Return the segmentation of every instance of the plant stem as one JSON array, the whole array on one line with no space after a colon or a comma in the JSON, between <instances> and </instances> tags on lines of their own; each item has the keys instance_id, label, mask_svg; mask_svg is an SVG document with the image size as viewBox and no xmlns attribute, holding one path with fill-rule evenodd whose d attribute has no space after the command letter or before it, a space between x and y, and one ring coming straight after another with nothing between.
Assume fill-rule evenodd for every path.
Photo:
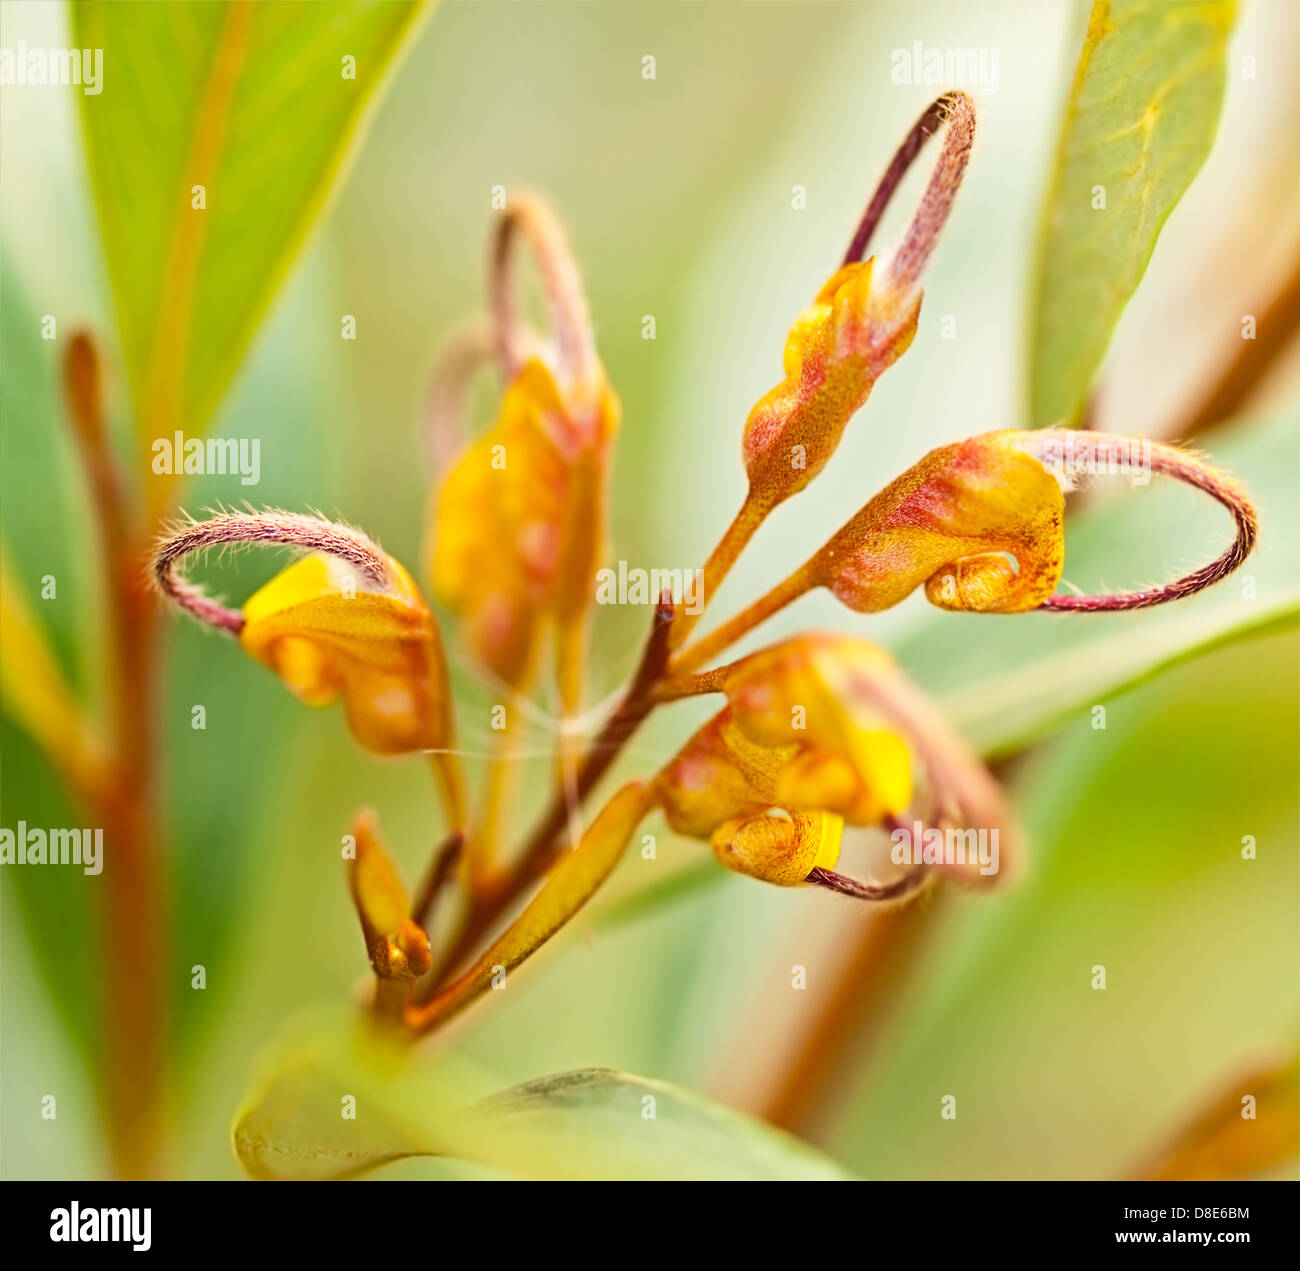
<instances>
[{"instance_id":1,"label":"plant stem","mask_svg":"<svg viewBox=\"0 0 1300 1271\"><path fill-rule=\"evenodd\" d=\"M700 609L695 615L683 614L675 625L670 644L671 649L680 648L703 614L705 609L739 557L765 519L771 509L770 504L757 498L751 487L738 512L709 557L704 567L700 591Z\"/></svg>"},{"instance_id":2,"label":"plant stem","mask_svg":"<svg viewBox=\"0 0 1300 1271\"><path fill-rule=\"evenodd\" d=\"M1256 321L1256 339L1238 341L1240 348L1192 414L1169 434L1175 439L1184 442L1231 418L1284 351L1300 329L1300 257Z\"/></svg>"},{"instance_id":3,"label":"plant stem","mask_svg":"<svg viewBox=\"0 0 1300 1271\"><path fill-rule=\"evenodd\" d=\"M492 891L472 897L459 927L416 1000L429 1001L507 906L547 871L560 849L572 809L580 805L603 776L632 735L656 705L653 692L667 665L670 635L677 611L666 594L656 607L651 631L637 669L622 699L579 764L571 791L557 788L524 845L517 863Z\"/></svg>"},{"instance_id":4,"label":"plant stem","mask_svg":"<svg viewBox=\"0 0 1300 1271\"><path fill-rule=\"evenodd\" d=\"M710 694L724 691L725 666L703 673L662 679L652 692L656 703L663 703L688 697Z\"/></svg>"},{"instance_id":5,"label":"plant stem","mask_svg":"<svg viewBox=\"0 0 1300 1271\"><path fill-rule=\"evenodd\" d=\"M805 565L724 624L674 657L668 669L673 678L688 675L729 647L753 629L810 590L817 584Z\"/></svg>"},{"instance_id":6,"label":"plant stem","mask_svg":"<svg viewBox=\"0 0 1300 1271\"><path fill-rule=\"evenodd\" d=\"M155 727L158 629L156 604L143 582L148 536L137 551L117 561L110 577L114 632L113 672L115 709L113 790L102 811L108 857L103 875L105 888L103 920L107 1116L110 1146L117 1173L125 1177L147 1177L154 1172L161 1141L161 1110L166 1078L167 991L164 969L169 964L165 873L156 818Z\"/></svg>"},{"instance_id":7,"label":"plant stem","mask_svg":"<svg viewBox=\"0 0 1300 1271\"><path fill-rule=\"evenodd\" d=\"M99 356L89 336L80 332L71 339L62 370L68 410L96 514L109 608L112 727L108 777L94 810L103 823L107 855L101 928L105 1045L104 1109L115 1172L126 1178L153 1174L161 1139L167 1021L166 887L155 815L157 608L142 568L150 550L151 527L137 535L132 532L119 469L106 435Z\"/></svg>"},{"instance_id":8,"label":"plant stem","mask_svg":"<svg viewBox=\"0 0 1300 1271\"><path fill-rule=\"evenodd\" d=\"M916 903L873 913L836 965L835 980L816 1016L755 1111L772 1124L806 1136L815 1130L823 1114L835 1106L850 1053L857 1073L872 1043L880 1037L892 1007L899 999L917 955L935 930L943 907L941 895L925 903Z\"/></svg>"},{"instance_id":9,"label":"plant stem","mask_svg":"<svg viewBox=\"0 0 1300 1271\"><path fill-rule=\"evenodd\" d=\"M465 838L463 831L454 829L436 848L425 877L412 904L411 915L416 924L427 931L433 908L442 889L451 877L463 849Z\"/></svg>"}]
</instances>

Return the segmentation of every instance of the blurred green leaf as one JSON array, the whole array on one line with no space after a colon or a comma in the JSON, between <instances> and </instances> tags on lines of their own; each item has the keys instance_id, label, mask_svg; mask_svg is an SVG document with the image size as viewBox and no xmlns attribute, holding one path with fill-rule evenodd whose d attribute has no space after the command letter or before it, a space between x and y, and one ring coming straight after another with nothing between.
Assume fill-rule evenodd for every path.
<instances>
[{"instance_id":1,"label":"blurred green leaf","mask_svg":"<svg viewBox=\"0 0 1300 1271\"><path fill-rule=\"evenodd\" d=\"M522 1085L496 1097L483 1107L484 1115L499 1116L508 1132L527 1136L560 1176L642 1178L739 1179L840 1179L848 1177L836 1164L790 1136L685 1089L662 1082L604 1069L590 1069L551 1075Z\"/></svg>"},{"instance_id":2,"label":"blurred green leaf","mask_svg":"<svg viewBox=\"0 0 1300 1271\"><path fill-rule=\"evenodd\" d=\"M1297 668L1294 637L1278 635L1249 648L1225 648L1108 704L1104 730L1083 719L1031 762L1017 791L1028 838L1028 872L1022 884L985 897L958 897L930 945L914 956L915 977L895 1007L887 1052L859 1076L829 1143L854 1169L885 1178L927 1176L938 1164L946 1178L1099 1177L1132 1174L1233 1072L1294 1036L1297 857ZM945 1122L938 1113L943 1095L957 1099L957 1120ZM1106 967L1106 989L1093 987L1097 965ZM1255 859L1242 855L1247 836L1255 843Z\"/></svg>"},{"instance_id":3,"label":"blurred green leaf","mask_svg":"<svg viewBox=\"0 0 1300 1271\"><path fill-rule=\"evenodd\" d=\"M0 389L4 463L0 463L0 503L12 585L24 594L74 693L95 705L89 688L95 676L95 607L99 592L95 559L79 549L89 536L83 488L61 412L57 368L58 342L40 340L39 315L7 258L0 258L6 281L0 292L0 343L6 351ZM5 914L15 904L36 951L35 960L52 1005L89 1072L95 1073L100 1025L94 979L85 973L98 957L98 933L93 917L102 879L74 869L23 869L5 869ZM11 828L20 819L41 827L81 825L82 819L44 753L15 725L12 704L0 698L0 750L4 762L0 784L0 822ZM54 596L40 600L44 577L53 578Z\"/></svg>"},{"instance_id":4,"label":"blurred green leaf","mask_svg":"<svg viewBox=\"0 0 1300 1271\"><path fill-rule=\"evenodd\" d=\"M666 1083L598 1068L553 1075L483 1098L484 1078L448 1055L428 1063L355 1018L342 1022L323 1017L293 1025L287 1040L274 1051L235 1122L231 1140L240 1163L257 1178L336 1179L406 1157L428 1155L459 1158L512 1175L536 1178L832 1179L846 1177L837 1166L799 1141L692 1093Z\"/></svg>"},{"instance_id":5,"label":"blurred green leaf","mask_svg":"<svg viewBox=\"0 0 1300 1271\"><path fill-rule=\"evenodd\" d=\"M89 163L126 366L144 436L175 426L196 432L206 426L272 299L335 185L367 112L402 46L425 8L421 3L76 4L73 11L74 44L104 50L103 92L81 97ZM195 208L197 186L204 187L205 208ZM353 77L344 75L347 58L355 59Z\"/></svg>"},{"instance_id":6,"label":"blurred green leaf","mask_svg":"<svg viewBox=\"0 0 1300 1271\"><path fill-rule=\"evenodd\" d=\"M1226 45L1236 12L1232 0L1114 0L1095 2L1058 141L1053 176L1043 210L1032 324L1031 419L1034 426L1076 419L1126 303L1141 280L1163 224L1208 155L1215 135L1224 91ZM1094 207L1096 187L1105 188L1105 208Z\"/></svg>"}]
</instances>

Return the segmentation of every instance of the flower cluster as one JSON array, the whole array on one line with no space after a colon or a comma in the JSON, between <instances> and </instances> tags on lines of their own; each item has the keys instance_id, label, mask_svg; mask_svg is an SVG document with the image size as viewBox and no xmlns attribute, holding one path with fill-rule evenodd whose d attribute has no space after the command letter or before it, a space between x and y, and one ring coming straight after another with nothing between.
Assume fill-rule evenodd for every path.
<instances>
[{"instance_id":1,"label":"flower cluster","mask_svg":"<svg viewBox=\"0 0 1300 1271\"><path fill-rule=\"evenodd\" d=\"M1256 527L1249 501L1233 482L1177 448L1148 442L1152 470L1195 485L1225 505L1236 522L1236 540L1219 559L1181 580L1118 595L1056 594L1066 560L1065 509L1072 478L1055 460L1066 438L1129 443L1084 433L995 431L937 448L881 490L799 569L706 636L690 638L697 619L662 597L639 668L596 737L582 750L573 725L582 710L589 615L605 541L606 484L620 407L596 353L579 278L557 219L539 198L524 194L508 206L493 242L489 319L450 346L431 378L427 425L434 472L428 542L432 593L459 622L459 641L485 673L518 695L538 690L547 652L561 712L556 789L518 851L502 862L498 842L512 823L509 745L491 757L472 811L456 748L444 650L431 611L405 569L354 528L281 512L224 513L182 526L157 548L154 574L163 594L200 620L230 634L309 706L340 701L356 742L378 755L429 754L446 805L447 833L414 900L408 896L367 812L355 823L349 879L375 981L375 1010L416 1034L447 1020L557 932L603 884L641 821L657 809L675 833L707 844L723 867L781 887L816 886L872 903L900 902L940 877L979 887L1001 880L1018 859L1014 819L997 781L885 652L853 634L808 632L727 662L725 652L777 610L821 586L857 614L881 612L919 589L940 609L997 614L1042 610L1125 610L1181 598L1225 576L1252 550ZM748 495L703 570L705 606L770 510L807 487L825 467L878 377L908 352L921 319L921 279L956 195L974 141L974 110L965 94L949 93L926 111L895 157L840 266L796 321L785 344L783 380L755 405L742 432ZM653 709L706 693L725 702L661 770L624 784L582 830L580 811L627 739ZM998 863L941 854L862 878L839 872L845 828L906 832L915 827L995 835ZM280 544L305 554L235 611L214 600L180 573L183 558L218 544ZM929 136L942 131L945 141L919 209L896 251L866 256L869 240L897 184ZM532 249L551 321L548 333L528 330L519 318L511 255L520 235ZM495 365L503 385L497 422L473 439L462 428L467 385L481 364ZM455 881L462 900L447 932L429 930L439 892ZM538 891L495 939L483 943L527 890Z\"/></svg>"}]
</instances>

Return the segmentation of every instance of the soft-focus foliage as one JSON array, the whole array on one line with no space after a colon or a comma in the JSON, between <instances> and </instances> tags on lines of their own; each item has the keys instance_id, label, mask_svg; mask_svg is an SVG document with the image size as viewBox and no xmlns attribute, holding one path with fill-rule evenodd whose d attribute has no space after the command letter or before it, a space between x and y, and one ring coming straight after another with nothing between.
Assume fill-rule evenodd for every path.
<instances>
[{"instance_id":1,"label":"soft-focus foliage","mask_svg":"<svg viewBox=\"0 0 1300 1271\"><path fill-rule=\"evenodd\" d=\"M90 173L114 296L123 357L143 437L170 426L200 432L219 403L260 320L333 188L364 115L382 86L392 59L427 5L406 0L317 4L243 4L226 1L204 4L72 5L73 46L103 50L112 90L82 100ZM345 58L354 58L355 74L345 76Z\"/></svg>"}]
</instances>

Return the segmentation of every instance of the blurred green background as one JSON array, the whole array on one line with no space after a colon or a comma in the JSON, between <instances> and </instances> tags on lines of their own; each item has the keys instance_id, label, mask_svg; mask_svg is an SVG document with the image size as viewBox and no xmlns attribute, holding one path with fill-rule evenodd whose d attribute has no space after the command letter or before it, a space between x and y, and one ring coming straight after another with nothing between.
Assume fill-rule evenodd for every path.
<instances>
[{"instance_id":1,"label":"blurred green background","mask_svg":"<svg viewBox=\"0 0 1300 1271\"><path fill-rule=\"evenodd\" d=\"M215 433L262 439L261 485L204 477L184 492L189 511L241 498L348 518L414 569L420 563L426 500L416 431L424 379L439 343L482 308L491 188L537 187L559 208L585 275L600 351L625 408L613 482L613 560L681 569L700 563L743 495L739 433L750 404L777 380L786 328L835 267L879 172L935 88L890 83L890 51L924 45L998 50L998 91L975 97L982 127L966 183L929 275L916 345L879 385L816 490L774 515L717 600L720 617L787 572L873 492L936 444L1025 421L1025 328L1036 221L1087 7L1067 4L454 4L436 10L399 67L341 192L281 293L215 423ZM1293 1043L1297 1018L1297 658L1293 629L1204 655L1107 704L1105 732L1072 700L1047 742L1005 767L1029 835L1029 867L1019 887L991 897L945 896L895 982L879 1026L846 1022L845 1057L799 1128L851 1170L873 1177L1104 1177L1128 1170L1250 1057ZM169 1166L183 1176L237 1176L226 1133L255 1054L297 1006L348 998L366 968L337 853L354 808L370 803L410 879L420 870L441 822L421 763L381 763L350 744L339 711L307 712L233 647L177 621L169 635L166 786L177 927L173 981L180 1068ZM707 849L675 840L656 821L657 859L631 854L600 899L511 986L463 1018L451 1039L504 1085L568 1068L606 1066L678 1082L745 1110L762 1110L835 988L869 917L832 896L772 889L719 871L651 911L615 905L696 865ZM0 145L3 528L29 588L45 572L59 577L59 602L38 608L77 682L97 694L97 567L56 383L58 346L39 339L40 314L106 338L116 419L125 432L127 407L73 91L4 88ZM1255 81L1230 71L1221 134L1209 161L1172 217L1108 359L1097 427L1159 435L1195 396L1257 287L1297 245L1297 9L1284 3L1245 5L1231 47L1260 59ZM2 877L4 1176L84 1176L104 1169L94 1098L93 879ZM1171 616L938 618L921 597L867 621L813 595L763 631L845 626L882 641L977 734L1012 689L1032 699L1061 679L1103 677L1118 642L1243 601L1235 579ZM1066 576L1084 589L1126 586L1178 571L1219 549L1221 515L1178 491L1097 499ZM1297 365L1286 359L1239 420L1202 443L1246 479L1266 507L1257 576L1294 590ZM77 824L39 755L5 720L1 823ZM637 609L599 609L589 697L602 700L631 671L648 616ZM619 765L627 776L658 766L709 708L689 701L654 719ZM0 45L69 43L63 6L3 4ZM454 655L464 746L482 750L491 695ZM220 588L237 599L277 567L265 554L223 563ZM1017 667L1061 644L1049 681L1015 684ZM892 207L882 238L898 233L920 192L918 172ZM528 777L537 798L550 763L540 737ZM59 1093L58 1121L40 1119L40 1095ZM358 340L339 343L343 313L357 316ZM937 1116L943 1094L958 1096L957 1122ZM207 966L207 991L189 989L191 964ZM1093 964L1107 965L1108 991L1090 989ZM207 705L207 731L190 730L193 704ZM1239 859L1245 834L1257 837L1258 860ZM792 965L807 967L807 990L791 990ZM940 339L942 315L955 316L957 339Z\"/></svg>"}]
</instances>

